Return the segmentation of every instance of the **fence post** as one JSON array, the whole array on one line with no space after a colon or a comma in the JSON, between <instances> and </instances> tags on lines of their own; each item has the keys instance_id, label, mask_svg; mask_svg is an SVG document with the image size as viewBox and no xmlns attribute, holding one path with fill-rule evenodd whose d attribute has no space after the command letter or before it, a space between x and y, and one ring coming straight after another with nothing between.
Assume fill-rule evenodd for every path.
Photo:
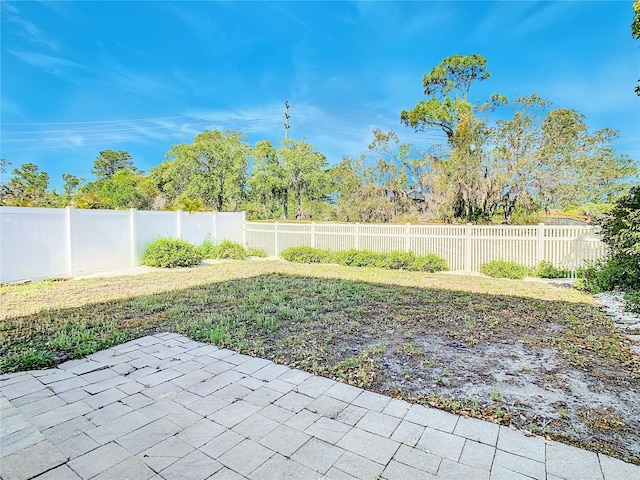
<instances>
[{"instance_id":1,"label":"fence post","mask_svg":"<svg viewBox=\"0 0 640 480\"><path fill-rule=\"evenodd\" d=\"M410 252L411 250L410 225L410 223L406 223L405 226L405 252Z\"/></svg>"},{"instance_id":2,"label":"fence post","mask_svg":"<svg viewBox=\"0 0 640 480\"><path fill-rule=\"evenodd\" d=\"M274 236L275 234L274 247L275 251L274 254L275 256L279 256L279 248L278 229L278 222L275 222L274 225Z\"/></svg>"},{"instance_id":3,"label":"fence post","mask_svg":"<svg viewBox=\"0 0 640 480\"><path fill-rule=\"evenodd\" d=\"M246 249L247 245L247 234L246 217L246 213L244 210L242 213L243 237L243 245Z\"/></svg>"},{"instance_id":4,"label":"fence post","mask_svg":"<svg viewBox=\"0 0 640 480\"><path fill-rule=\"evenodd\" d=\"M182 218L182 211L177 209L176 213L177 217L176 218L176 235L178 239L182 238L182 227L181 222Z\"/></svg>"},{"instance_id":5,"label":"fence post","mask_svg":"<svg viewBox=\"0 0 640 480\"><path fill-rule=\"evenodd\" d=\"M544 231L545 223L539 223L537 230L537 264L544 260Z\"/></svg>"},{"instance_id":6,"label":"fence post","mask_svg":"<svg viewBox=\"0 0 640 480\"><path fill-rule=\"evenodd\" d=\"M316 226L315 222L312 222L311 225L311 247L315 248L316 246Z\"/></svg>"},{"instance_id":7,"label":"fence post","mask_svg":"<svg viewBox=\"0 0 640 480\"><path fill-rule=\"evenodd\" d=\"M354 247L356 250L359 249L359 228L360 224L359 223L355 223L354 226Z\"/></svg>"},{"instance_id":8,"label":"fence post","mask_svg":"<svg viewBox=\"0 0 640 480\"><path fill-rule=\"evenodd\" d=\"M73 247L72 243L73 239L73 235L72 231L73 227L73 222L72 218L74 213L74 207L68 206L65 209L65 228L66 250L65 254L66 258L66 267L69 277L74 277L73 262Z\"/></svg>"},{"instance_id":9,"label":"fence post","mask_svg":"<svg viewBox=\"0 0 640 480\"><path fill-rule=\"evenodd\" d=\"M465 235L464 258L464 271L471 272L471 260L472 250L471 246L472 242L472 223L467 223L465 227Z\"/></svg>"},{"instance_id":10,"label":"fence post","mask_svg":"<svg viewBox=\"0 0 640 480\"><path fill-rule=\"evenodd\" d=\"M129 220L130 238L130 242L132 268L138 266L137 249L137 242L136 219L136 210L133 208L129 210Z\"/></svg>"}]
</instances>

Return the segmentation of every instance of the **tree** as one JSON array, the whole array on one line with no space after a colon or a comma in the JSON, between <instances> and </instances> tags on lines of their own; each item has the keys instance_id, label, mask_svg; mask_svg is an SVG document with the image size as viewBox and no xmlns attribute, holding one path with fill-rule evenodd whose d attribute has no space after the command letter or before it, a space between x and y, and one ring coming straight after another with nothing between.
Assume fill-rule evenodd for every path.
<instances>
[{"instance_id":1,"label":"tree","mask_svg":"<svg viewBox=\"0 0 640 480\"><path fill-rule=\"evenodd\" d=\"M262 202L260 215L264 218L292 218L292 211L295 211L295 219L302 219L306 216L311 216L305 210L320 214L324 209L322 205L326 203L331 184L327 169L328 164L324 155L315 151L315 147L304 140L287 139L277 150L269 141L258 142L252 152L255 163L254 171L248 182L250 193L256 201Z\"/></svg>"},{"instance_id":2,"label":"tree","mask_svg":"<svg viewBox=\"0 0 640 480\"><path fill-rule=\"evenodd\" d=\"M116 172L113 176L101 182L98 192L99 197L105 206L117 209L125 209L134 208L140 210L149 209L150 203L142 188L145 178L141 175L133 170L126 168Z\"/></svg>"},{"instance_id":3,"label":"tree","mask_svg":"<svg viewBox=\"0 0 640 480\"><path fill-rule=\"evenodd\" d=\"M2 199L2 205L8 205L34 207L40 207L47 206L49 202L49 194L48 190L49 176L45 171L39 172L38 166L33 163L24 163L18 168L12 170L13 176L8 183Z\"/></svg>"},{"instance_id":4,"label":"tree","mask_svg":"<svg viewBox=\"0 0 640 480\"><path fill-rule=\"evenodd\" d=\"M304 218L303 202L322 202L326 200L327 187L330 185L328 176L326 171L328 164L324 155L315 151L315 147L304 140L300 141L289 139L284 142L281 152L284 180L291 199L295 202L296 212L295 218L299 220Z\"/></svg>"},{"instance_id":5,"label":"tree","mask_svg":"<svg viewBox=\"0 0 640 480\"><path fill-rule=\"evenodd\" d=\"M376 180L376 167L365 166L365 154L358 159L353 159L346 157L337 165L330 169L328 173L333 180L335 200L337 205L337 217L340 221L373 223L390 222L395 220L394 213L394 206Z\"/></svg>"},{"instance_id":6,"label":"tree","mask_svg":"<svg viewBox=\"0 0 640 480\"><path fill-rule=\"evenodd\" d=\"M284 163L281 153L268 140L258 142L252 151L252 155L254 162L254 172L248 180L249 191L259 205L260 217L265 219L282 217L288 219L288 211L289 191L285 176Z\"/></svg>"},{"instance_id":7,"label":"tree","mask_svg":"<svg viewBox=\"0 0 640 480\"><path fill-rule=\"evenodd\" d=\"M129 169L133 171L138 171L133 164L131 155L125 151L104 150L100 152L94 163L92 173L99 179L107 179L112 177L117 172L124 169Z\"/></svg>"},{"instance_id":8,"label":"tree","mask_svg":"<svg viewBox=\"0 0 640 480\"><path fill-rule=\"evenodd\" d=\"M412 110L400 112L401 122L417 131L422 131L428 127L436 127L446 135L450 152L445 162L434 158L434 165L440 168L438 183L451 197L449 201L453 217L471 219L476 218L482 213L483 195L482 184L483 143L488 134L485 121L479 119L478 114L507 103L506 98L496 94L483 104L473 105L467 99L472 84L491 78L486 69L486 59L476 53L468 56L454 55L446 58L423 77L424 94L430 98L420 101Z\"/></svg>"},{"instance_id":9,"label":"tree","mask_svg":"<svg viewBox=\"0 0 640 480\"><path fill-rule=\"evenodd\" d=\"M63 184L63 193L65 197L70 199L77 191L81 184L84 183L84 179L69 173L62 174Z\"/></svg>"},{"instance_id":10,"label":"tree","mask_svg":"<svg viewBox=\"0 0 640 480\"><path fill-rule=\"evenodd\" d=\"M514 103L514 114L512 119L496 121L496 128L492 130L490 143L494 145L488 158L487 174L489 211L491 213L502 207L505 223L511 224L516 207L523 204L529 209L535 209L533 202L536 192L536 174L544 175L544 168L539 153L543 142L540 127L540 115L551 105L536 94L516 99Z\"/></svg>"},{"instance_id":11,"label":"tree","mask_svg":"<svg viewBox=\"0 0 640 480\"><path fill-rule=\"evenodd\" d=\"M195 198L200 194L194 190L196 189L188 190L196 174L196 159L186 156L180 156L163 162L150 170L148 177L150 182L152 183L159 193L153 201L153 208L161 209L165 208L176 207L182 208L183 204L183 200L189 201L199 201L204 209L204 201L200 198ZM192 200L189 195L194 196ZM171 157L171 152L167 156Z\"/></svg>"},{"instance_id":12,"label":"tree","mask_svg":"<svg viewBox=\"0 0 640 480\"><path fill-rule=\"evenodd\" d=\"M618 132L605 128L591 133L584 121L584 116L573 110L561 108L551 109L552 104L534 94L515 100L513 119L498 120L491 136L492 149L487 164L487 183L490 187L492 210L501 208L506 223L511 223L516 208L523 206L526 214L541 208L565 208L570 205L580 205L586 202L611 202L630 186L628 181L637 171L634 163L627 155L617 155L612 143Z\"/></svg>"},{"instance_id":13,"label":"tree","mask_svg":"<svg viewBox=\"0 0 640 480\"><path fill-rule=\"evenodd\" d=\"M185 177L177 180L179 186L172 185L172 195L192 200L199 199L208 207L221 211L234 211L238 210L243 200L246 177L247 158L251 149L246 142L246 136L233 131L206 130L195 137L192 144L181 144L172 146L168 156L175 164L169 167L164 167L164 177L172 170L178 170L185 173Z\"/></svg>"}]
</instances>

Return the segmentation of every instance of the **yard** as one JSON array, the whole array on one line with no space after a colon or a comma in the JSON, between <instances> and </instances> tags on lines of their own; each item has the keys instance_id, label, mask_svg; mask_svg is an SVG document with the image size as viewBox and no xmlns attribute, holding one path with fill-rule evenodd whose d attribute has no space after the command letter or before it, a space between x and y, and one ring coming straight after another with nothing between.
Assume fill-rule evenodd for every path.
<instances>
[{"instance_id":1,"label":"yard","mask_svg":"<svg viewBox=\"0 0 640 480\"><path fill-rule=\"evenodd\" d=\"M592 297L572 289L536 282L492 279L480 276L462 276L352 268L329 265L303 265L274 261L229 261L206 267L109 278L37 283L0 287L0 373L48 366L153 332L176 331L200 341L211 342L392 396L528 430L532 432L640 464L640 357L629 349L629 343L594 304Z\"/></svg>"}]
</instances>

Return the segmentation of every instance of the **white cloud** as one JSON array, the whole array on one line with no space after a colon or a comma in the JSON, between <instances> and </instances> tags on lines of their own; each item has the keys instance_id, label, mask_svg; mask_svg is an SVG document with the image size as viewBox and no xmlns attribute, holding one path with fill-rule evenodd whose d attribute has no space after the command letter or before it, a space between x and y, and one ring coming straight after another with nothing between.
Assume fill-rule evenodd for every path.
<instances>
[{"instance_id":1,"label":"white cloud","mask_svg":"<svg viewBox=\"0 0 640 480\"><path fill-rule=\"evenodd\" d=\"M47 35L33 23L17 15L10 17L10 21L20 27L22 36L26 37L30 43L44 47L48 50L55 52L59 52L60 50L58 43Z\"/></svg>"}]
</instances>

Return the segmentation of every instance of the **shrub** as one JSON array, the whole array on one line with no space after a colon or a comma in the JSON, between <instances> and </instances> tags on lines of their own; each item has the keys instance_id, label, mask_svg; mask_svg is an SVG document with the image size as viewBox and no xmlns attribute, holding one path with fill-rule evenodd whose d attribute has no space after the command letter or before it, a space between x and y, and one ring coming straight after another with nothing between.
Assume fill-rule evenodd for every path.
<instances>
[{"instance_id":1,"label":"shrub","mask_svg":"<svg viewBox=\"0 0 640 480\"><path fill-rule=\"evenodd\" d=\"M383 254L365 250L350 249L345 251L336 252L333 256L335 262L341 265L359 267L384 267L384 261Z\"/></svg>"},{"instance_id":2,"label":"shrub","mask_svg":"<svg viewBox=\"0 0 640 480\"><path fill-rule=\"evenodd\" d=\"M610 212L596 219L595 223L602 226L603 240L610 248L609 257L586 266L578 272L579 279L578 286L595 293L619 289L629 293L640 291L640 187L632 187L628 194L618 200ZM631 297L635 298L632 293Z\"/></svg>"},{"instance_id":3,"label":"shrub","mask_svg":"<svg viewBox=\"0 0 640 480\"><path fill-rule=\"evenodd\" d=\"M410 265L414 263L416 259L416 255L412 252L393 251L388 253L380 255L379 262L381 268L398 269L409 269Z\"/></svg>"},{"instance_id":4,"label":"shrub","mask_svg":"<svg viewBox=\"0 0 640 480\"><path fill-rule=\"evenodd\" d=\"M144 253L142 259L142 264L150 266L169 268L178 267L187 267L197 265L202 261L203 256L199 248L181 239L161 238L149 244Z\"/></svg>"},{"instance_id":5,"label":"shrub","mask_svg":"<svg viewBox=\"0 0 640 480\"><path fill-rule=\"evenodd\" d=\"M445 271L449 270L446 260L439 256L435 254L428 254L423 256L416 256L412 263L407 267L408 270L423 271L434 273L434 272Z\"/></svg>"},{"instance_id":6,"label":"shrub","mask_svg":"<svg viewBox=\"0 0 640 480\"><path fill-rule=\"evenodd\" d=\"M330 251L306 246L299 246L297 247L291 247L282 251L280 256L286 260L291 262L302 263L331 263L333 256Z\"/></svg>"},{"instance_id":7,"label":"shrub","mask_svg":"<svg viewBox=\"0 0 640 480\"><path fill-rule=\"evenodd\" d=\"M292 247L282 252L281 256L288 261L303 263L336 263L346 266L398 269L433 272L448 270L448 267L444 259L434 254L418 256L411 252L403 252L397 251L386 253L382 253L364 250L351 249L334 253L324 250L308 247Z\"/></svg>"},{"instance_id":8,"label":"shrub","mask_svg":"<svg viewBox=\"0 0 640 480\"><path fill-rule=\"evenodd\" d=\"M627 302L627 310L640 315L640 290L628 293L626 293L624 298Z\"/></svg>"},{"instance_id":9,"label":"shrub","mask_svg":"<svg viewBox=\"0 0 640 480\"><path fill-rule=\"evenodd\" d=\"M578 270L577 274L579 281L576 286L587 290L593 293L599 293L621 289L630 292L638 289L638 276L640 273L636 267L634 272L634 265L626 259L622 257L611 257L609 258L596 261Z\"/></svg>"},{"instance_id":10,"label":"shrub","mask_svg":"<svg viewBox=\"0 0 640 480\"><path fill-rule=\"evenodd\" d=\"M247 258L247 250L239 243L228 240L223 240L222 242L214 246L210 249L208 258L217 259L232 259L241 260Z\"/></svg>"},{"instance_id":11,"label":"shrub","mask_svg":"<svg viewBox=\"0 0 640 480\"><path fill-rule=\"evenodd\" d=\"M265 258L268 256L266 251L262 249L254 247L249 247L247 250L247 255L249 256L256 257Z\"/></svg>"},{"instance_id":12,"label":"shrub","mask_svg":"<svg viewBox=\"0 0 640 480\"><path fill-rule=\"evenodd\" d=\"M563 269L556 268L554 265L547 261L541 261L535 268L531 270L530 274L535 277L552 279L553 278L569 278L571 275L571 271Z\"/></svg>"},{"instance_id":13,"label":"shrub","mask_svg":"<svg viewBox=\"0 0 640 480\"><path fill-rule=\"evenodd\" d=\"M480 265L480 272L491 277L498 278L522 279L527 275L528 269L527 267L514 262L498 260L494 260Z\"/></svg>"}]
</instances>

